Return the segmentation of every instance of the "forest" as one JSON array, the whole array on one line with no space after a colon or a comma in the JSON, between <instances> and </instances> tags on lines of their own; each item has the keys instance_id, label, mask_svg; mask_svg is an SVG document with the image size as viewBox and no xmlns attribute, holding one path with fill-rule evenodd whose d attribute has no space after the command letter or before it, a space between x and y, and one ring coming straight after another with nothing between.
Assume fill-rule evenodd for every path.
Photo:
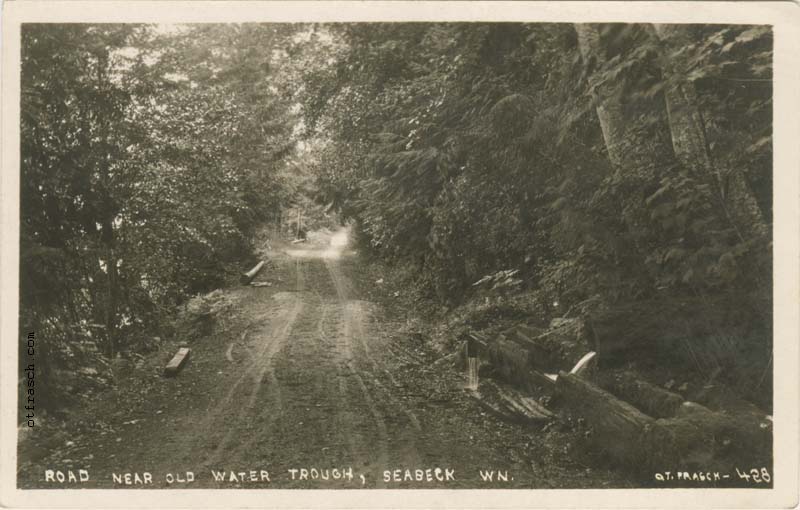
<instances>
[{"instance_id":1,"label":"forest","mask_svg":"<svg viewBox=\"0 0 800 510\"><path fill-rule=\"evenodd\" d=\"M210 334L198 326L198 308L215 306L208 296L237 284L240 274L260 259L258 243L293 239L300 232L350 228L359 264L380 272L380 284L395 290L392 305L415 319L414 335L440 356L456 354L469 334L492 338L520 324L545 332L557 320L578 320L603 369L646 374L660 387L723 385L739 406L772 415L772 31L770 26L528 23L392 23L184 25L88 24L23 24L21 92L20 378L24 377L26 331L37 332L37 405L59 417L119 384L119 366L139 366L171 342Z\"/></svg>"},{"instance_id":2,"label":"forest","mask_svg":"<svg viewBox=\"0 0 800 510\"><path fill-rule=\"evenodd\" d=\"M20 331L35 330L49 341L42 345L43 357L53 368L78 373L82 367L96 373L116 357L152 349L158 338L172 334L176 310L190 297L222 286L235 267L251 258L252 238L259 224L279 221L281 210L290 206L293 190L290 155L294 148L292 107L270 63L290 27L205 27L173 32L135 25L28 25L23 28L22 99L22 142ZM56 393L69 387L46 382L52 374L49 366L42 374L42 386ZM54 404L67 395L41 395Z\"/></svg>"}]
</instances>

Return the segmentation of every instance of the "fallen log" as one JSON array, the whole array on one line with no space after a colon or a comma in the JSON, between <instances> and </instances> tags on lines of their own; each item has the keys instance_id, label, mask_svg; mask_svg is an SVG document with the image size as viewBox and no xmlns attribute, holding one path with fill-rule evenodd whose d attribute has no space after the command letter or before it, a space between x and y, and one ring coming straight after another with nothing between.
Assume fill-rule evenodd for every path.
<instances>
[{"instance_id":1,"label":"fallen log","mask_svg":"<svg viewBox=\"0 0 800 510\"><path fill-rule=\"evenodd\" d=\"M610 373L599 378L598 383L604 389L629 402L648 415L658 418L665 418L674 416L685 400L682 396L639 379L631 373L627 372Z\"/></svg>"},{"instance_id":2,"label":"fallen log","mask_svg":"<svg viewBox=\"0 0 800 510\"><path fill-rule=\"evenodd\" d=\"M619 399L579 376L562 371L558 375L555 385L559 400L570 413L584 419L592 426L597 447L616 461L633 465L641 463L646 457L642 442L644 431L654 420L640 411L630 404Z\"/></svg>"},{"instance_id":3,"label":"fallen log","mask_svg":"<svg viewBox=\"0 0 800 510\"><path fill-rule=\"evenodd\" d=\"M552 413L533 398L525 395L509 387L502 387L489 380L484 380L480 385L478 390L471 394L483 408L505 421L520 422L540 422L549 421L555 417Z\"/></svg>"},{"instance_id":4,"label":"fallen log","mask_svg":"<svg viewBox=\"0 0 800 510\"><path fill-rule=\"evenodd\" d=\"M263 261L259 261L251 270L241 275L241 283L246 284L250 283L261 270L266 263Z\"/></svg>"},{"instance_id":5,"label":"fallen log","mask_svg":"<svg viewBox=\"0 0 800 510\"><path fill-rule=\"evenodd\" d=\"M590 436L593 448L622 464L635 468L662 469L664 465L678 465L690 469L721 470L736 463L768 463L772 437L770 429L739 416L732 416L713 411L695 402L682 402L672 417L655 419L640 411L633 406L576 375L560 372L556 382L557 394L561 403L572 415L584 418L592 428L594 434Z\"/></svg>"},{"instance_id":6,"label":"fallen log","mask_svg":"<svg viewBox=\"0 0 800 510\"><path fill-rule=\"evenodd\" d=\"M732 416L713 411L697 403L687 401L680 406L674 417L658 419L646 430L645 437L649 457L646 465L655 469L659 466L668 465L681 465L689 469L723 470L732 465L740 464L767 465L771 461L772 445L772 431L740 416Z\"/></svg>"},{"instance_id":7,"label":"fallen log","mask_svg":"<svg viewBox=\"0 0 800 510\"><path fill-rule=\"evenodd\" d=\"M186 347L181 347L165 367L164 374L165 377L173 377L184 368L189 359L191 350Z\"/></svg>"},{"instance_id":8,"label":"fallen log","mask_svg":"<svg viewBox=\"0 0 800 510\"><path fill-rule=\"evenodd\" d=\"M694 402L685 402L681 396L636 378L634 374L626 374L616 379L596 373L597 351L587 353L585 330L578 321L561 321L553 324L556 328L534 337L529 336L534 330L527 328L511 328L490 342L484 335L471 334L460 351L463 356L479 357L488 361L494 372L507 382L526 391L546 389L554 390L560 404L569 415L585 419L592 432L587 438L592 448L620 464L635 468L662 469L664 465L679 465L704 469L709 466L722 467L743 459L756 463L769 460L765 455L771 451L771 427L761 415L755 421L753 412L738 413L734 416L712 411ZM473 396L483 408L502 419L510 421L542 421L553 416L534 399L520 392L484 379ZM597 385L587 380L588 376L600 379ZM558 370L558 376L546 372Z\"/></svg>"},{"instance_id":9,"label":"fallen log","mask_svg":"<svg viewBox=\"0 0 800 510\"><path fill-rule=\"evenodd\" d=\"M766 413L753 403L743 399L727 385L720 383L715 383L712 379L691 396L691 400L695 401L707 407L712 410L749 416L763 421Z\"/></svg>"}]
</instances>

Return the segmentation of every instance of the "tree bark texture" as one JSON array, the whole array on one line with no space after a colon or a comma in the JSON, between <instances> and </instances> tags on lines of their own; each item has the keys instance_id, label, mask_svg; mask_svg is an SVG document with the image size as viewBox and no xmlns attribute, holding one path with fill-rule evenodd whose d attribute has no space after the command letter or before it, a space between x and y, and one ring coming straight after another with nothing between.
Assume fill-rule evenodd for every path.
<instances>
[{"instance_id":1,"label":"tree bark texture","mask_svg":"<svg viewBox=\"0 0 800 510\"><path fill-rule=\"evenodd\" d=\"M615 65L608 57L600 26L595 24L575 24L579 49L590 77L590 82L594 81L591 91L608 156L616 174L625 177L637 176L646 181L658 178L663 169L669 166L674 155L669 145L666 113L658 100L635 95L631 92L634 87L628 74L631 70L616 72L614 77L603 77ZM655 125L651 126L653 116L656 120Z\"/></svg>"},{"instance_id":2,"label":"tree bark texture","mask_svg":"<svg viewBox=\"0 0 800 510\"><path fill-rule=\"evenodd\" d=\"M687 62L685 49L693 42L687 25L668 24L655 24L654 33L661 43L663 56L662 70L666 84L664 92L674 152L679 161L688 169L697 174L713 178L717 185L726 215L733 222L743 237L763 236L768 234L768 229L753 193L741 172L737 171L723 171L713 159L706 136L705 123L699 104L694 84L687 79L690 70Z\"/></svg>"}]
</instances>

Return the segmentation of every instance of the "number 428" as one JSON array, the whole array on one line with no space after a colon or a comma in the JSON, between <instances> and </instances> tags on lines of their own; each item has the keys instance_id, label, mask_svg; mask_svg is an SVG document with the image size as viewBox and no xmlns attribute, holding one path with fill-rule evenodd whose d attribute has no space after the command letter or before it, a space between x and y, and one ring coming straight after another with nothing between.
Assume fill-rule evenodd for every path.
<instances>
[{"instance_id":1,"label":"number 428","mask_svg":"<svg viewBox=\"0 0 800 510\"><path fill-rule=\"evenodd\" d=\"M737 466L736 471L739 478L749 481L751 480L756 483L770 483L771 479L771 476L767 468L763 467L759 470L760 469L754 468L750 469L749 472L745 471L741 471Z\"/></svg>"}]
</instances>

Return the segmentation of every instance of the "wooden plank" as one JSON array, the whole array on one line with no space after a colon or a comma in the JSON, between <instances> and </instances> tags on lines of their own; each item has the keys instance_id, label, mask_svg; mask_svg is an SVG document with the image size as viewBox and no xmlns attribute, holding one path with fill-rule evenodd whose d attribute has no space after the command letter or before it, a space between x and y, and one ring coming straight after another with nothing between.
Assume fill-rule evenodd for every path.
<instances>
[{"instance_id":1,"label":"wooden plank","mask_svg":"<svg viewBox=\"0 0 800 510\"><path fill-rule=\"evenodd\" d=\"M546 420L555 417L552 413L538 402L532 396L527 396L509 387L504 388L496 385L498 394L503 402L517 414L529 420Z\"/></svg>"},{"instance_id":2,"label":"wooden plank","mask_svg":"<svg viewBox=\"0 0 800 510\"><path fill-rule=\"evenodd\" d=\"M165 368L164 373L165 377L173 377L179 373L184 367L188 361L190 356L191 350L186 347L181 347L170 361Z\"/></svg>"},{"instance_id":3,"label":"wooden plank","mask_svg":"<svg viewBox=\"0 0 800 510\"><path fill-rule=\"evenodd\" d=\"M553 419L554 415L531 397L524 395L509 387L502 387L487 379L482 382L478 391L471 392L471 396L485 409L505 421L518 422L544 422Z\"/></svg>"},{"instance_id":4,"label":"wooden plank","mask_svg":"<svg viewBox=\"0 0 800 510\"><path fill-rule=\"evenodd\" d=\"M590 351L579 360L570 372L572 374L581 375L589 370L591 365L593 361L596 361L596 352Z\"/></svg>"},{"instance_id":5,"label":"wooden plank","mask_svg":"<svg viewBox=\"0 0 800 510\"><path fill-rule=\"evenodd\" d=\"M535 328L524 324L522 325L518 325L512 328L514 335L522 341L526 341L530 342L530 341L546 332L540 328Z\"/></svg>"},{"instance_id":6,"label":"wooden plank","mask_svg":"<svg viewBox=\"0 0 800 510\"><path fill-rule=\"evenodd\" d=\"M472 332L468 334L469 339L474 343L474 348L478 349L479 355L483 351L488 348L488 340L486 336L479 333Z\"/></svg>"},{"instance_id":7,"label":"wooden plank","mask_svg":"<svg viewBox=\"0 0 800 510\"><path fill-rule=\"evenodd\" d=\"M464 357L464 348L460 348L457 350L447 355L441 357L432 363L430 367L440 367L442 366L451 365L458 369L463 369L463 365L465 364Z\"/></svg>"},{"instance_id":8,"label":"wooden plank","mask_svg":"<svg viewBox=\"0 0 800 510\"><path fill-rule=\"evenodd\" d=\"M266 262L260 260L256 266L255 266L249 271L241 275L241 283L246 284L250 283L261 270Z\"/></svg>"}]
</instances>

